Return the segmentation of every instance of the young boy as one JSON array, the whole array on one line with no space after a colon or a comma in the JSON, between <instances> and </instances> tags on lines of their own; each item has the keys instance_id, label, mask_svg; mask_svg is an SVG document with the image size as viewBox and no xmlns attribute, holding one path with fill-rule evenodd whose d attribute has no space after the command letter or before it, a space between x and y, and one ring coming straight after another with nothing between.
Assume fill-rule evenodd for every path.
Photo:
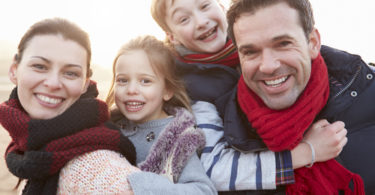
<instances>
[{"instance_id":1,"label":"young boy","mask_svg":"<svg viewBox=\"0 0 375 195\"><path fill-rule=\"evenodd\" d=\"M206 135L206 146L202 153L201 160L208 174L219 191L232 191L262 189L276 189L275 185L293 183L294 181L291 155L290 151L276 153L269 151L242 153L234 149L225 139L229 139L226 131L224 136L223 128L227 128L227 123L224 127L216 109L220 112L220 116L224 118L224 108L226 100L221 97L230 92L235 88L240 74L236 69L239 65L238 55L235 47L227 36L227 24L224 7L216 0L153 0L151 10L153 18L166 33L167 40L176 51L177 62L181 75L184 79L191 99L198 102L193 105L193 110L199 127L203 129ZM249 142L248 144L265 144ZM234 128L243 128L239 125ZM244 139L244 143L249 141Z\"/></svg>"},{"instance_id":2,"label":"young boy","mask_svg":"<svg viewBox=\"0 0 375 195\"><path fill-rule=\"evenodd\" d=\"M171 44L177 53L179 69L186 81L190 97L194 100L198 100L207 101L214 104L217 99L232 89L236 84L240 74L235 69L239 64L238 55L236 49L231 40L227 38L227 24L224 11L224 7L215 0L153 0L152 5L151 12L154 19L166 33L168 42Z\"/></svg>"}]
</instances>

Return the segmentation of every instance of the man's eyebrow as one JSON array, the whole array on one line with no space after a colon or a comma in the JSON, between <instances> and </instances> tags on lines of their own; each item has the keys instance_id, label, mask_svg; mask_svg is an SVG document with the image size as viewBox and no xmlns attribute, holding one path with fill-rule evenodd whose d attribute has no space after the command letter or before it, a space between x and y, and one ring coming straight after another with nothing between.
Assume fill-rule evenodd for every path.
<instances>
[{"instance_id":1,"label":"man's eyebrow","mask_svg":"<svg viewBox=\"0 0 375 195\"><path fill-rule=\"evenodd\" d=\"M291 36L287 34L282 34L284 35L280 35L273 38L272 39L273 42L287 39L289 40L293 40L295 39Z\"/></svg>"}]
</instances>

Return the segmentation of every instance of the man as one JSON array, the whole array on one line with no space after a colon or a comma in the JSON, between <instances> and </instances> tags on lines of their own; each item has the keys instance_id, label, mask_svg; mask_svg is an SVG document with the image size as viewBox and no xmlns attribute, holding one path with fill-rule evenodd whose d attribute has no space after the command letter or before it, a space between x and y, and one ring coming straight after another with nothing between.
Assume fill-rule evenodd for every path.
<instances>
[{"instance_id":1,"label":"man","mask_svg":"<svg viewBox=\"0 0 375 195\"><path fill-rule=\"evenodd\" d=\"M348 142L336 160L329 160L314 164L314 148L319 145L307 143L311 150L311 162L309 168L302 168L294 170L295 182L286 186L286 193L336 194L341 191L348 193L363 194L362 181L358 174L363 178L367 194L375 194L375 172L372 167L375 163L375 125L375 106L371 103L375 93L374 73L359 57L344 52L321 46L319 33L314 24L310 3L306 0L235 0L227 14L229 26L228 32L238 49L241 64L242 76L239 82L237 90L225 104L225 113L240 114L237 118L241 118L241 112L250 124L250 128L227 128L234 123L233 115L225 114L224 119L224 127L227 142L240 151L253 151L260 150L255 143L253 149L241 142L242 136L250 136L251 128L260 136L260 143L264 142L270 150L275 151L292 150L301 142L306 131L313 122L322 119L327 119L331 125L339 121L343 121L348 132ZM257 136L251 138L256 143Z\"/></svg>"}]
</instances>

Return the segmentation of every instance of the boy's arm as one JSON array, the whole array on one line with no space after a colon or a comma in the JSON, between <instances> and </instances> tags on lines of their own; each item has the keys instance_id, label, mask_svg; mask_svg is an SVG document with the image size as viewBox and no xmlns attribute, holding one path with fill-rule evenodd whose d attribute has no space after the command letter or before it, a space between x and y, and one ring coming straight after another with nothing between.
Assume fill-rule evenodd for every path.
<instances>
[{"instance_id":1,"label":"boy's arm","mask_svg":"<svg viewBox=\"0 0 375 195\"><path fill-rule=\"evenodd\" d=\"M222 121L217 112L215 106L206 102L199 102L199 101L192 106L198 125L204 132L206 136L206 146L201 155L201 160L208 175L214 183L218 191L246 190L275 189L277 185L294 183L294 177L292 165L291 155L289 151L278 153L267 151L252 153L243 153L231 148L223 138L224 133L222 127Z\"/></svg>"}]
</instances>

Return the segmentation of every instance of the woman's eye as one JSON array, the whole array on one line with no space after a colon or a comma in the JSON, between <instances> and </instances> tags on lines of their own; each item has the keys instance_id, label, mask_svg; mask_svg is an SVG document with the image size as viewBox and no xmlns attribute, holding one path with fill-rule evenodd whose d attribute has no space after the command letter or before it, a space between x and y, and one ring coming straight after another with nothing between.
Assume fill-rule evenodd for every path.
<instances>
[{"instance_id":1,"label":"woman's eye","mask_svg":"<svg viewBox=\"0 0 375 195\"><path fill-rule=\"evenodd\" d=\"M32 68L40 71L47 70L47 66L46 66L42 64L34 64L33 63Z\"/></svg>"},{"instance_id":2,"label":"woman's eye","mask_svg":"<svg viewBox=\"0 0 375 195\"><path fill-rule=\"evenodd\" d=\"M76 72L72 71L68 71L64 74L67 76L71 78L76 78L80 77L80 74Z\"/></svg>"}]
</instances>

